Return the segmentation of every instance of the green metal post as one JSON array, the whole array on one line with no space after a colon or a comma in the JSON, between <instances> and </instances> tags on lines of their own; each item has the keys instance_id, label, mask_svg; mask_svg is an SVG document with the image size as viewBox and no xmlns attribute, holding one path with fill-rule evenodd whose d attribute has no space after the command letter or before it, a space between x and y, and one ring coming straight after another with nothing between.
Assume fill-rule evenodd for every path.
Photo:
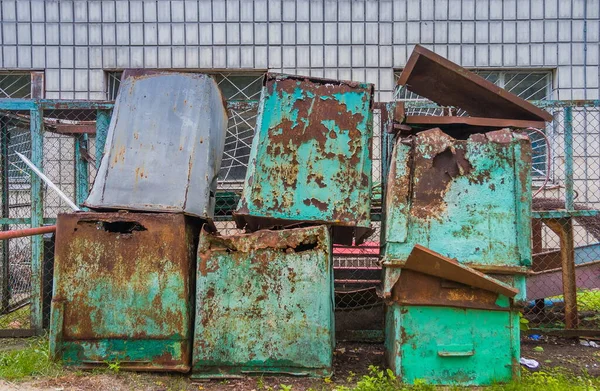
<instances>
[{"instance_id":1,"label":"green metal post","mask_svg":"<svg viewBox=\"0 0 600 391\"><path fill-rule=\"evenodd\" d=\"M2 218L9 218L9 214L8 183L9 172L8 167L8 151L9 133L7 127L6 121L0 120L0 141L1 189L2 193L1 198L2 207L1 214ZM9 301L9 257L9 241L5 240L2 244L2 256L1 258L2 266L0 270L0 314L4 314L8 311ZM9 224L2 224L2 231L7 231L9 228Z\"/></svg>"},{"instance_id":2,"label":"green metal post","mask_svg":"<svg viewBox=\"0 0 600 391\"><path fill-rule=\"evenodd\" d=\"M96 123L96 142L95 147L96 159L96 168L99 168L104 151L108 129L110 124L111 112L108 110L101 110L97 110Z\"/></svg>"},{"instance_id":3,"label":"green metal post","mask_svg":"<svg viewBox=\"0 0 600 391\"><path fill-rule=\"evenodd\" d=\"M75 186L76 196L75 202L79 206L86 200L89 194L89 178L88 155L88 134L77 135L75 139L75 160L76 182Z\"/></svg>"},{"instance_id":4,"label":"green metal post","mask_svg":"<svg viewBox=\"0 0 600 391\"><path fill-rule=\"evenodd\" d=\"M43 259L43 237L40 235L35 235L31 237L31 248L32 252L31 269L31 327L35 330L36 334L41 334L43 327L42 307ZM31 160L34 165L43 171L43 112L40 107L36 105L30 112L31 154ZM31 227L41 227L43 224L43 189L41 180L37 175L31 174Z\"/></svg>"},{"instance_id":5,"label":"green metal post","mask_svg":"<svg viewBox=\"0 0 600 391\"><path fill-rule=\"evenodd\" d=\"M564 107L564 128L565 162L565 209L570 211L574 209L574 192L573 169L573 122L572 107Z\"/></svg>"}]
</instances>

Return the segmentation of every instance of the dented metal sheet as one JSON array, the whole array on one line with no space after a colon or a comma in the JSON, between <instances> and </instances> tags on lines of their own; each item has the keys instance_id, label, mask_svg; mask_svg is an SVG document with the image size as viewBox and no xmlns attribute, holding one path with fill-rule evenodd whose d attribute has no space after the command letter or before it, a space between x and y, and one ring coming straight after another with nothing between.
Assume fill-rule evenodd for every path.
<instances>
[{"instance_id":1,"label":"dented metal sheet","mask_svg":"<svg viewBox=\"0 0 600 391\"><path fill-rule=\"evenodd\" d=\"M223 152L227 122L227 118L220 91L214 80L207 75L187 73L162 73L141 75L133 74L122 82L110 124L103 159L90 194L85 204L90 208L150 211L182 212L209 220L213 215L217 177Z\"/></svg>"},{"instance_id":2,"label":"dented metal sheet","mask_svg":"<svg viewBox=\"0 0 600 391\"><path fill-rule=\"evenodd\" d=\"M267 74L261 98L257 123L244 190L235 215L239 227L247 227L250 231L277 226L292 226L302 222L317 223L333 225L333 242L351 245L353 235L359 243L369 233L370 221L371 161L373 86L369 84L271 74Z\"/></svg>"},{"instance_id":3,"label":"dented metal sheet","mask_svg":"<svg viewBox=\"0 0 600 391\"><path fill-rule=\"evenodd\" d=\"M233 236L219 236L202 232L199 241L196 284L197 288L192 377L229 377L246 374L279 373L312 376L327 376L331 374L334 341L333 284L331 245L328 230L325 226L272 231L264 230L253 233Z\"/></svg>"},{"instance_id":4,"label":"dented metal sheet","mask_svg":"<svg viewBox=\"0 0 600 391\"><path fill-rule=\"evenodd\" d=\"M417 244L413 249L404 265L404 269L410 270L449 280L468 285L469 286L504 295L512 298L518 293L518 289L512 287L490 277L476 270L460 264L457 260L448 258Z\"/></svg>"},{"instance_id":5,"label":"dented metal sheet","mask_svg":"<svg viewBox=\"0 0 600 391\"><path fill-rule=\"evenodd\" d=\"M68 365L89 368L106 366L105 362L118 361L123 370L164 370L186 372L190 367L192 327L192 277L195 254L195 243L199 230L197 221L182 214L156 213L77 213L59 215L57 222L54 280L50 334L52 356Z\"/></svg>"},{"instance_id":6,"label":"dented metal sheet","mask_svg":"<svg viewBox=\"0 0 600 391\"><path fill-rule=\"evenodd\" d=\"M532 121L534 124L526 126L538 126L534 123L554 120L552 115L521 98L499 87L491 82L421 46L417 44L397 82L398 85L405 86L408 90L433 101L443 106L454 106L462 109L473 117L510 119ZM509 126L520 126L513 124Z\"/></svg>"},{"instance_id":7,"label":"dented metal sheet","mask_svg":"<svg viewBox=\"0 0 600 391\"><path fill-rule=\"evenodd\" d=\"M386 241L384 254L386 263L401 265L406 261L415 244L419 244L443 255L478 269L485 268L486 272L505 272L507 268L516 268L531 265L530 237L531 233L531 197L530 182L531 144L526 136L506 130L471 135L467 140L457 140L437 129L432 129L410 137L399 139L394 148L388 180L386 199Z\"/></svg>"}]
</instances>

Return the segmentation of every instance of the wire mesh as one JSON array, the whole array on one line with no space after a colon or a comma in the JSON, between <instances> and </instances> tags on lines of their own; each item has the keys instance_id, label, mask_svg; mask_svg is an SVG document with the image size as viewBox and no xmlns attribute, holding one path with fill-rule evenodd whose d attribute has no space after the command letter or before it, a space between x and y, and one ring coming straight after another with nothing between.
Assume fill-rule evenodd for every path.
<instances>
[{"instance_id":1,"label":"wire mesh","mask_svg":"<svg viewBox=\"0 0 600 391\"><path fill-rule=\"evenodd\" d=\"M1 158L2 172L1 178L2 190L2 217L12 219L25 219L31 217L30 190L30 178L25 166L16 154L18 152L28 157L31 157L31 144L29 134L29 123L23 119L24 113L13 112L9 115L0 116L2 127ZM0 285L0 330L7 329L30 329L30 311L29 306L31 294L31 239L26 237L0 241L1 256ZM21 223L17 224L6 224L2 225L2 231L27 228L28 224Z\"/></svg>"},{"instance_id":2,"label":"wire mesh","mask_svg":"<svg viewBox=\"0 0 600 391\"><path fill-rule=\"evenodd\" d=\"M573 253L575 265L575 276L574 285L579 313L577 321L580 327L598 329L600 324L600 216L557 219L533 219L532 226L533 273L528 280L528 302L526 314L531 323L537 327L561 328L565 326L565 302L564 287L569 281L563 281L561 251L569 245L563 241L572 236ZM551 144L551 164L548 168L550 177L549 183L533 200L533 211L554 210L564 210L569 178L573 180L574 210L600 209L600 107L575 107L568 108L572 113L572 129L564 129L569 116L565 116L565 108L551 108L554 120L545 130ZM572 149L572 171L568 166L568 149ZM533 188L540 186L541 182L534 177ZM572 131L572 145L568 140ZM561 242L561 235L565 235L566 239Z\"/></svg>"}]
</instances>

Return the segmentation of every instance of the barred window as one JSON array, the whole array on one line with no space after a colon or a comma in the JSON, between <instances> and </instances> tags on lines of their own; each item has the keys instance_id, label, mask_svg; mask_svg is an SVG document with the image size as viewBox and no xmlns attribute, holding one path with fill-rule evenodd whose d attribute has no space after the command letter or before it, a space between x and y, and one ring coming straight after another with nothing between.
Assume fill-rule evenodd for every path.
<instances>
[{"instance_id":1,"label":"barred window","mask_svg":"<svg viewBox=\"0 0 600 391\"><path fill-rule=\"evenodd\" d=\"M257 109L242 106L238 108L229 110L229 119L224 152L219 177L219 188L230 187L240 187L245 177L256 120ZM229 101L236 101L247 102L258 101L262 87L264 72L248 72L244 73L222 72L218 73L206 72L213 76L217 82L225 99ZM122 71L106 72L107 97L110 101L116 99L120 85Z\"/></svg>"}]
</instances>

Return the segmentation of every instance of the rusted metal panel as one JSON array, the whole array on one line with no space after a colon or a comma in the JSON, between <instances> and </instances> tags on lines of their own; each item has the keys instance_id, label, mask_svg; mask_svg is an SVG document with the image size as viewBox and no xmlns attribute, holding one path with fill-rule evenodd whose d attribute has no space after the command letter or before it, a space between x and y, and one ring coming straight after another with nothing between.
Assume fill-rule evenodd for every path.
<instances>
[{"instance_id":1,"label":"rusted metal panel","mask_svg":"<svg viewBox=\"0 0 600 391\"><path fill-rule=\"evenodd\" d=\"M482 309L393 304L386 309L386 350L385 354L387 365L405 383L411 384L418 380L437 385L483 386L510 381L518 377L520 371L519 364L520 351L519 330L519 317L517 311L486 310Z\"/></svg>"},{"instance_id":2,"label":"rusted metal panel","mask_svg":"<svg viewBox=\"0 0 600 391\"><path fill-rule=\"evenodd\" d=\"M545 122L543 121L504 119L494 118L488 118L461 116L438 116L416 115L408 115L405 119L405 123L410 125L435 126L460 126L469 125L471 126L470 131L474 131L476 129L489 130L507 127L525 128L530 127L545 128Z\"/></svg>"},{"instance_id":3,"label":"rusted metal panel","mask_svg":"<svg viewBox=\"0 0 600 391\"><path fill-rule=\"evenodd\" d=\"M516 295L517 291L504 283L416 245L392 290L387 313L386 354L389 365L404 382L412 383L419 378L433 384L487 385L492 383L510 381L518 372L519 345L518 310L512 298Z\"/></svg>"},{"instance_id":4,"label":"rusted metal panel","mask_svg":"<svg viewBox=\"0 0 600 391\"><path fill-rule=\"evenodd\" d=\"M250 234L230 236L219 236L202 232L199 241L196 283L197 287L192 377L231 377L244 374L278 373L313 376L327 376L331 374L334 339L333 275L331 261L331 245L328 229L324 226L276 231L263 230Z\"/></svg>"},{"instance_id":5,"label":"rusted metal panel","mask_svg":"<svg viewBox=\"0 0 600 391\"><path fill-rule=\"evenodd\" d=\"M128 77L122 83L112 116L105 147L105 153L86 205L98 209L120 209L148 211L182 212L209 220L213 215L217 178L224 147L227 118L220 91L214 80L207 75L187 73L162 73Z\"/></svg>"},{"instance_id":6,"label":"rusted metal panel","mask_svg":"<svg viewBox=\"0 0 600 391\"><path fill-rule=\"evenodd\" d=\"M510 297L514 297L519 291L478 271L463 265L459 264L457 260L448 258L440 254L419 245L415 245L406 262L403 268L409 270L427 274L433 276L458 282L470 286Z\"/></svg>"},{"instance_id":7,"label":"rusted metal panel","mask_svg":"<svg viewBox=\"0 0 600 391\"><path fill-rule=\"evenodd\" d=\"M300 222L321 223L333 226L333 242L351 245L353 235L358 244L370 233L370 222L371 158L373 88L371 84L273 74L267 74L261 98L257 122L244 189L235 217L239 227L245 227L252 231L275 226L297 226Z\"/></svg>"},{"instance_id":8,"label":"rusted metal panel","mask_svg":"<svg viewBox=\"0 0 600 391\"><path fill-rule=\"evenodd\" d=\"M525 136L505 130L471 135L465 140L455 139L436 128L408 137L399 139L395 145L388 180L386 207L384 262L389 265L402 265L407 259L415 244L420 244L447 257L457 259L460 263L489 272L503 273L507 268L517 269L531 265L531 250L529 242L531 235L531 202L530 181L531 147L530 142Z\"/></svg>"},{"instance_id":9,"label":"rusted metal panel","mask_svg":"<svg viewBox=\"0 0 600 391\"><path fill-rule=\"evenodd\" d=\"M417 44L397 82L398 85L405 86L408 90L433 101L443 106L452 106L464 109L470 116L479 117L538 121L553 121L552 115L521 98L501 88L479 76Z\"/></svg>"},{"instance_id":10,"label":"rusted metal panel","mask_svg":"<svg viewBox=\"0 0 600 391\"><path fill-rule=\"evenodd\" d=\"M182 214L154 213L80 213L59 215L57 221L54 281L50 335L52 356L66 364L86 368L104 366L106 361L118 361L122 369L188 371L190 367L192 314L192 276L195 254L195 240L199 231L198 221Z\"/></svg>"}]
</instances>

